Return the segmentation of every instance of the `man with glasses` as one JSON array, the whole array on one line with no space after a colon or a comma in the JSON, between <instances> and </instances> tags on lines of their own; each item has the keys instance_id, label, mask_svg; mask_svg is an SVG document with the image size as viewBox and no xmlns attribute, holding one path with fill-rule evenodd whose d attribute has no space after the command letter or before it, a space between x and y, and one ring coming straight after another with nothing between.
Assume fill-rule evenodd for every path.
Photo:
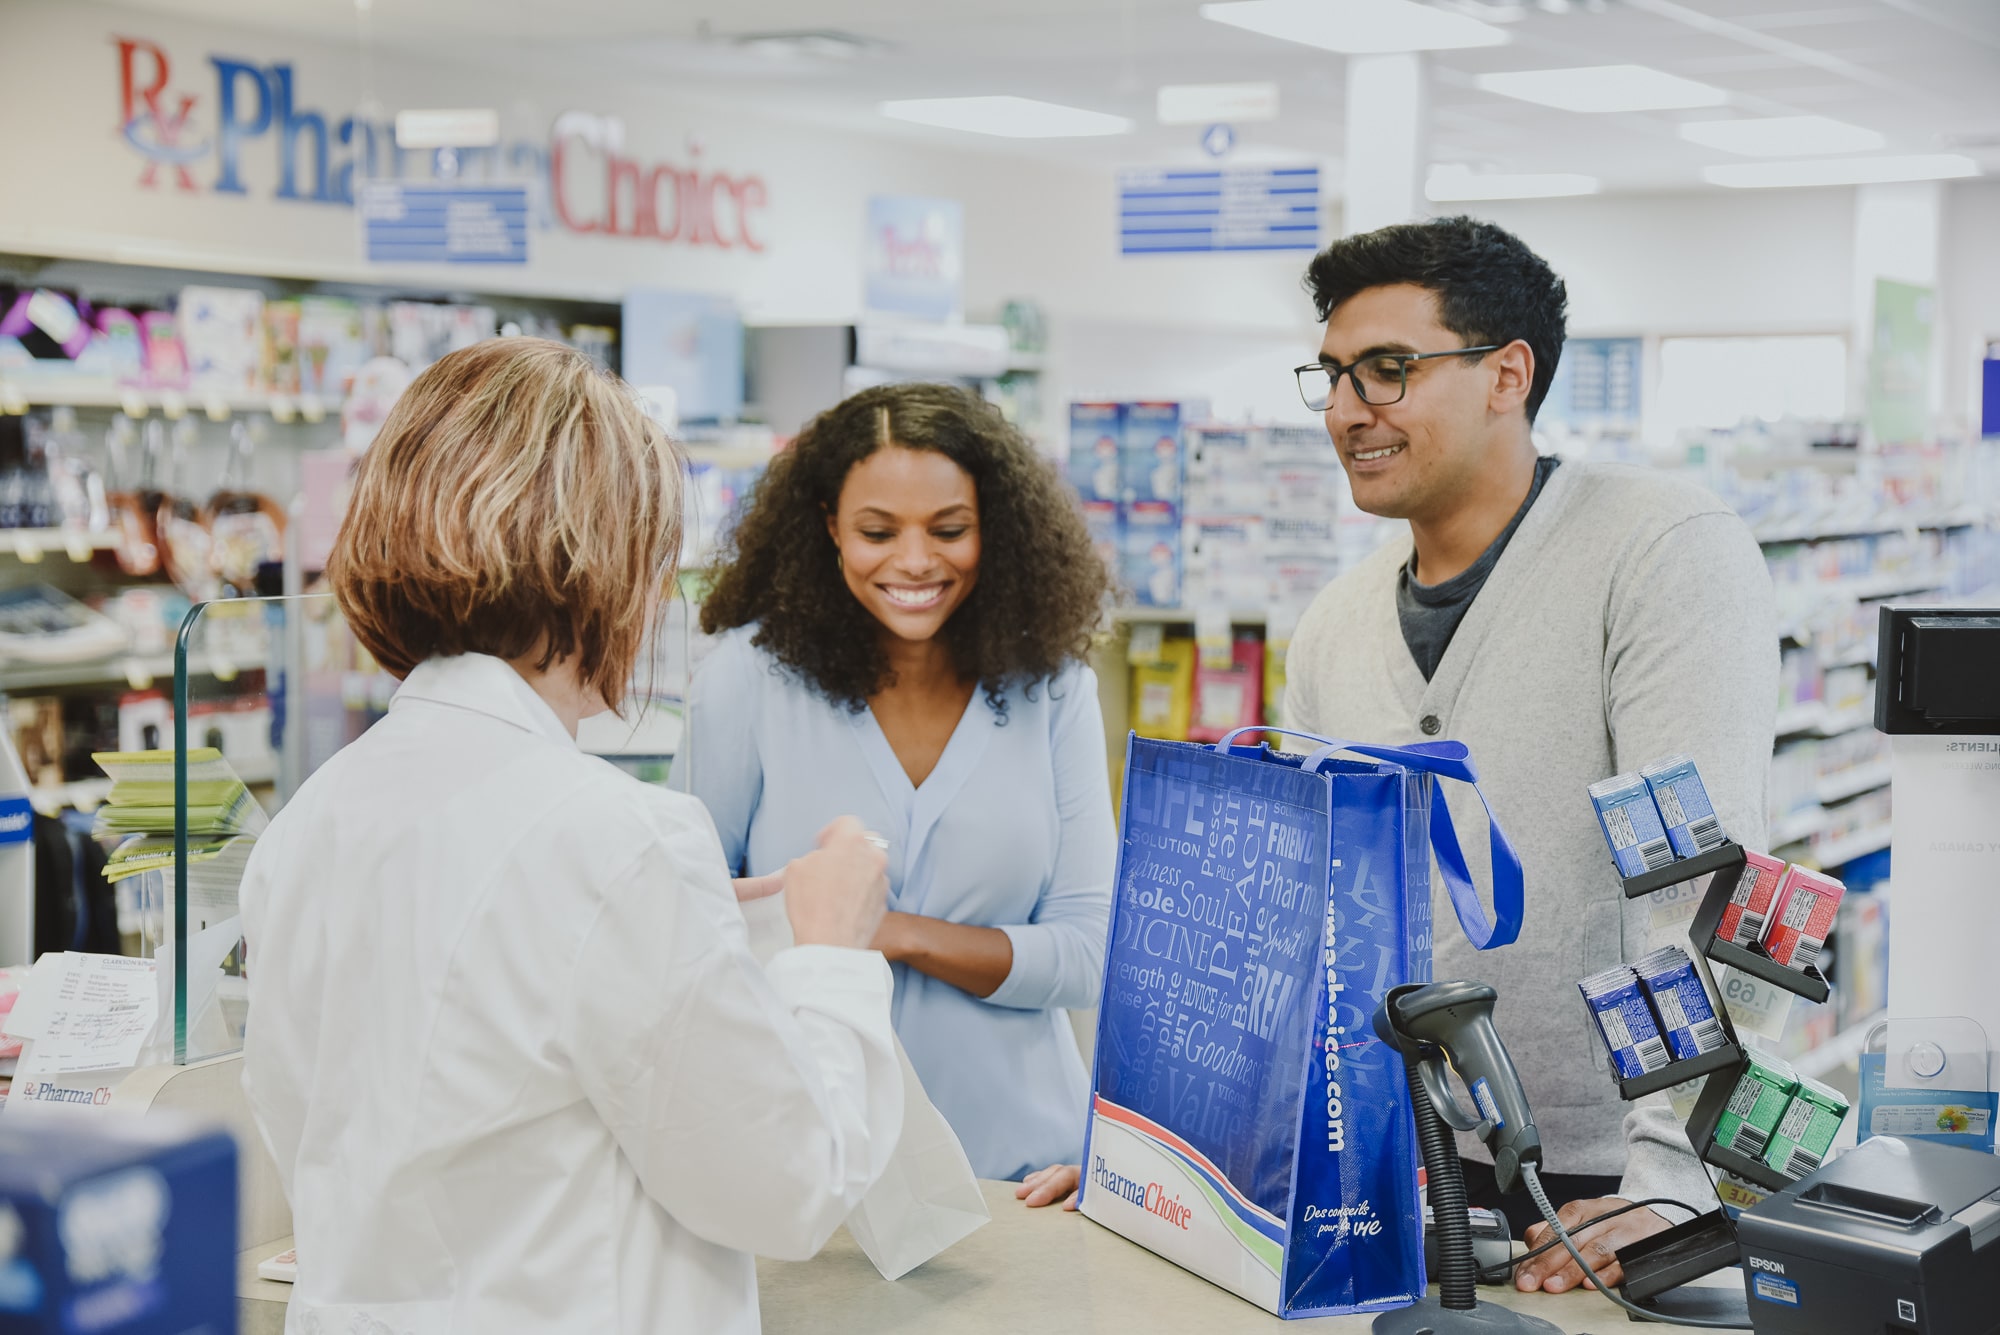
<instances>
[{"instance_id":1,"label":"man with glasses","mask_svg":"<svg viewBox=\"0 0 2000 1335\"><path fill-rule=\"evenodd\" d=\"M1498 1025L1519 1065L1547 1152L1551 1193L1567 1226L1648 1197L1713 1210L1717 1200L1664 1096L1623 1105L1588 1028L1577 980L1687 934L1686 919L1645 900L1626 902L1585 789L1592 783L1678 752L1695 758L1727 834L1750 848L1764 847L1766 782L1778 699L1778 639L1771 580L1744 522L1705 489L1662 472L1539 455L1530 433L1565 341L1566 287L1521 240L1495 225L1459 216L1386 228L1339 241L1313 259L1305 279L1326 330L1317 360L1295 371L1308 408L1321 412L1361 510L1408 521L1409 531L1327 587L1304 615L1288 652L1287 722L1324 736L1395 745L1454 737L1470 746L1495 811L1519 850L1528 876L1526 920L1517 944L1481 954L1455 932L1437 934L1434 976L1481 978L1499 989ZM1580 1247L1607 1282L1618 1278L1614 1249L1688 1216L1639 1208L1582 1235ZM1524 1197L1499 1199L1483 1149L1461 1137L1473 1203L1503 1207L1532 1244L1552 1238ZM1560 1246L1517 1271L1520 1288L1570 1289L1584 1280Z\"/></svg>"}]
</instances>

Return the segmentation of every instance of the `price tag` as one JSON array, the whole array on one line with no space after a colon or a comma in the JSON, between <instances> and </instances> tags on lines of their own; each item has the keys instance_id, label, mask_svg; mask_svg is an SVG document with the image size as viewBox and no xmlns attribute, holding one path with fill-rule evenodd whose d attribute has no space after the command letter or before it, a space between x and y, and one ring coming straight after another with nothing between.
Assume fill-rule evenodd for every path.
<instances>
[{"instance_id":1,"label":"price tag","mask_svg":"<svg viewBox=\"0 0 2000 1335\"><path fill-rule=\"evenodd\" d=\"M1734 1026L1740 1035L1754 1035L1775 1041L1782 1036L1795 994L1764 981L1726 969L1717 969L1717 985Z\"/></svg>"},{"instance_id":2,"label":"price tag","mask_svg":"<svg viewBox=\"0 0 2000 1335\"><path fill-rule=\"evenodd\" d=\"M210 390L204 398L204 412L211 421L218 423L228 420L232 412L225 397L218 392Z\"/></svg>"},{"instance_id":3,"label":"price tag","mask_svg":"<svg viewBox=\"0 0 2000 1335\"><path fill-rule=\"evenodd\" d=\"M1699 1077L1673 1086L1667 1091L1674 1116L1684 1123L1692 1116L1708 1077Z\"/></svg>"},{"instance_id":4,"label":"price tag","mask_svg":"<svg viewBox=\"0 0 2000 1335\"><path fill-rule=\"evenodd\" d=\"M127 390L120 395L121 408L126 417L136 420L144 419L148 413L148 406L145 400L137 391Z\"/></svg>"},{"instance_id":5,"label":"price tag","mask_svg":"<svg viewBox=\"0 0 2000 1335\"><path fill-rule=\"evenodd\" d=\"M302 394L298 402L299 414L307 424L318 424L324 420L326 413L325 407L321 399L315 394Z\"/></svg>"},{"instance_id":6,"label":"price tag","mask_svg":"<svg viewBox=\"0 0 2000 1335\"><path fill-rule=\"evenodd\" d=\"M125 677L132 690L146 690L152 686L154 677L150 667L142 660L134 658L126 660L124 665Z\"/></svg>"},{"instance_id":7,"label":"price tag","mask_svg":"<svg viewBox=\"0 0 2000 1335\"><path fill-rule=\"evenodd\" d=\"M1128 663L1137 664L1156 662L1162 657L1164 637L1164 625L1159 622L1142 622L1131 625L1127 651Z\"/></svg>"},{"instance_id":8,"label":"price tag","mask_svg":"<svg viewBox=\"0 0 2000 1335\"><path fill-rule=\"evenodd\" d=\"M1226 606L1206 605L1196 609L1195 632L1200 663L1202 667L1214 670L1227 669L1234 664L1234 656L1230 618Z\"/></svg>"},{"instance_id":9,"label":"price tag","mask_svg":"<svg viewBox=\"0 0 2000 1335\"><path fill-rule=\"evenodd\" d=\"M25 414L29 406L25 393L16 385L10 382L0 382L0 414L19 416Z\"/></svg>"},{"instance_id":10,"label":"price tag","mask_svg":"<svg viewBox=\"0 0 2000 1335\"><path fill-rule=\"evenodd\" d=\"M13 537L14 552L23 564L37 564L42 560L43 549L40 543L26 531L17 531Z\"/></svg>"},{"instance_id":11,"label":"price tag","mask_svg":"<svg viewBox=\"0 0 2000 1335\"><path fill-rule=\"evenodd\" d=\"M1716 1185L1717 1195L1726 1209L1737 1211L1748 1210L1761 1203L1769 1195L1764 1190L1725 1173L1719 1179Z\"/></svg>"},{"instance_id":12,"label":"price tag","mask_svg":"<svg viewBox=\"0 0 2000 1335\"><path fill-rule=\"evenodd\" d=\"M294 403L288 396L273 394L269 400L269 412L274 421L280 424L289 424L294 418Z\"/></svg>"},{"instance_id":13,"label":"price tag","mask_svg":"<svg viewBox=\"0 0 2000 1335\"><path fill-rule=\"evenodd\" d=\"M89 537L82 533L71 530L64 533L64 545L70 560L78 564L88 563L93 557L94 547Z\"/></svg>"},{"instance_id":14,"label":"price tag","mask_svg":"<svg viewBox=\"0 0 2000 1335\"><path fill-rule=\"evenodd\" d=\"M1667 944L1674 938L1680 938L1672 943L1685 945L1689 926L1698 911L1713 874L1692 881L1679 883L1648 896L1649 938L1651 946Z\"/></svg>"},{"instance_id":15,"label":"price tag","mask_svg":"<svg viewBox=\"0 0 2000 1335\"><path fill-rule=\"evenodd\" d=\"M177 421L186 415L188 405L184 396L176 391L168 390L162 392L160 396L161 411L168 420Z\"/></svg>"}]
</instances>

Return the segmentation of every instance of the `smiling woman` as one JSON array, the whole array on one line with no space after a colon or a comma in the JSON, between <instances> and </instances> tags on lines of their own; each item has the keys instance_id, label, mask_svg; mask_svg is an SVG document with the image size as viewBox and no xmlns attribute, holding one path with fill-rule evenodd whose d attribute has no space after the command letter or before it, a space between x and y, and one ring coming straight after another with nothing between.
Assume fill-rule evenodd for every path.
<instances>
[{"instance_id":1,"label":"smiling woman","mask_svg":"<svg viewBox=\"0 0 2000 1335\"><path fill-rule=\"evenodd\" d=\"M895 972L894 1022L913 1066L983 1177L1018 1177L1031 1166L1077 1155L1087 1083L1066 1011L1096 1003L1115 846L1096 684L1083 660L1108 582L1075 502L1055 472L988 404L955 387L915 384L866 390L818 417L771 467L731 535L701 624L722 639L690 685L688 739L671 781L708 803L730 863L750 877L783 867L834 816L853 815L888 838L892 907L875 942Z\"/></svg>"}]
</instances>

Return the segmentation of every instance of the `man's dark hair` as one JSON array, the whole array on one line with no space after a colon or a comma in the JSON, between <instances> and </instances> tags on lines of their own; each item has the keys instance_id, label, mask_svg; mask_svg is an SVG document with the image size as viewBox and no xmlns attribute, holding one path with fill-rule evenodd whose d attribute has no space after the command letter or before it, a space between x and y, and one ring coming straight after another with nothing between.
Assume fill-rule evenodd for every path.
<instances>
[{"instance_id":1,"label":"man's dark hair","mask_svg":"<svg viewBox=\"0 0 2000 1335\"><path fill-rule=\"evenodd\" d=\"M1366 289L1408 283L1430 290L1437 299L1440 322L1471 346L1525 342L1533 352L1534 368L1525 412L1532 424L1553 380L1566 335L1566 289L1551 267L1517 237L1497 225L1462 215L1385 227L1337 241L1314 257L1304 279L1322 323L1343 303Z\"/></svg>"}]
</instances>

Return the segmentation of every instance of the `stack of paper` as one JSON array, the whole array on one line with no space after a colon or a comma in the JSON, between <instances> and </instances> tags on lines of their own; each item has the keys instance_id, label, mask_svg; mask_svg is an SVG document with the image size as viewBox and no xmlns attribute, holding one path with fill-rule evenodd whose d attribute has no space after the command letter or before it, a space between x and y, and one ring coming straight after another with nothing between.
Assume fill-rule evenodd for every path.
<instances>
[{"instance_id":1,"label":"stack of paper","mask_svg":"<svg viewBox=\"0 0 2000 1335\"><path fill-rule=\"evenodd\" d=\"M139 1062L154 1034L161 1011L155 961L71 952L44 954L21 986L20 995L5 1022L6 1035L23 1042L8 1102L71 1106L86 1111L106 1107L119 1079Z\"/></svg>"},{"instance_id":2,"label":"stack of paper","mask_svg":"<svg viewBox=\"0 0 2000 1335\"><path fill-rule=\"evenodd\" d=\"M111 792L96 816L96 833L100 835L145 834L171 835L175 828L174 752L166 750L94 753L93 758L113 781ZM268 825L268 818L240 778L215 747L189 750L187 764L188 835L210 842L237 835L254 837Z\"/></svg>"}]
</instances>

